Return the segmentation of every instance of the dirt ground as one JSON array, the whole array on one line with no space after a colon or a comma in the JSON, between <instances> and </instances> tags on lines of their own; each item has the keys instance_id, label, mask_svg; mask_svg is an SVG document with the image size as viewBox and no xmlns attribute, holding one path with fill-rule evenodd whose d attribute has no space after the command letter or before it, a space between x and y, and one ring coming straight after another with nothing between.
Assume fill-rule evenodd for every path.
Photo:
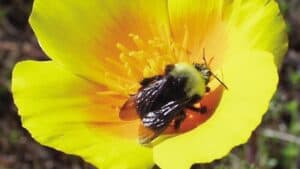
<instances>
[{"instance_id":1,"label":"dirt ground","mask_svg":"<svg viewBox=\"0 0 300 169\"><path fill-rule=\"evenodd\" d=\"M68 155L40 145L33 140L28 132L21 127L20 118L13 103L10 91L10 84L11 72L16 62L27 59L42 60L47 60L47 58L40 48L27 21L31 10L32 0L0 0L0 169L94 169L91 165L87 164L79 157ZM300 0L278 0L280 6L289 26L290 47L283 65L280 75L280 83L279 88L270 106L270 110L265 117L262 124L253 135L248 144L236 148L228 157L210 164L194 165L192 169L207 169L211 168L228 169L253 168L266 169L300 169L300 114L299 110L300 90Z\"/></svg>"}]
</instances>

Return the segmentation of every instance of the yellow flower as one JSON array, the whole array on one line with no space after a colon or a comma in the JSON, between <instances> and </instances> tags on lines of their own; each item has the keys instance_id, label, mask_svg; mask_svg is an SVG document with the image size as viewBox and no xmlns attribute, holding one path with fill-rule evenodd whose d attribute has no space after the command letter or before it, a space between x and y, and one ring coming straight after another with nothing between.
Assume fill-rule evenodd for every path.
<instances>
[{"instance_id":1,"label":"yellow flower","mask_svg":"<svg viewBox=\"0 0 300 169\"><path fill-rule=\"evenodd\" d=\"M57 1L35 0L30 22L40 44L53 61L27 61L18 63L13 73L12 91L24 126L38 142L65 152L78 155L101 169L137 169L150 168L156 162L162 169L187 169L195 162L210 162L226 155L233 147L246 142L253 130L257 127L268 107L269 102L276 89L278 79L277 70L288 47L284 21L274 0L134 0L127 1L115 0L97 0L81 1L67 0ZM189 118L182 129L183 133L167 139L151 147L139 144L137 140L139 120L124 121L119 118L120 109L132 93L136 93L140 87L139 83L143 78L161 74L167 64L183 62L192 63L202 63L202 52L205 48L207 60L213 57L211 68L224 82L230 90L219 89L220 83L211 79L212 94L206 98L211 113L203 117Z\"/></svg>"}]
</instances>

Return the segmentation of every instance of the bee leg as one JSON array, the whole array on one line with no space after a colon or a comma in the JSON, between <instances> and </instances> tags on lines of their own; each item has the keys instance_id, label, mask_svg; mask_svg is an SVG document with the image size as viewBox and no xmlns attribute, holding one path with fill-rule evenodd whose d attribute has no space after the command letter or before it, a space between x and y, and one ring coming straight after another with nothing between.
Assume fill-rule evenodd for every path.
<instances>
[{"instance_id":1,"label":"bee leg","mask_svg":"<svg viewBox=\"0 0 300 169\"><path fill-rule=\"evenodd\" d=\"M210 87L206 86L205 90L207 91L205 92L210 92L211 91Z\"/></svg>"},{"instance_id":2,"label":"bee leg","mask_svg":"<svg viewBox=\"0 0 300 169\"><path fill-rule=\"evenodd\" d=\"M186 115L184 111L182 111L175 117L174 128L176 130L178 130L179 129L181 124L186 117Z\"/></svg>"},{"instance_id":3,"label":"bee leg","mask_svg":"<svg viewBox=\"0 0 300 169\"><path fill-rule=\"evenodd\" d=\"M206 106L202 106L199 108L197 108L192 106L187 108L191 109L189 110L195 111L202 114L207 113L207 111L208 111Z\"/></svg>"}]
</instances>

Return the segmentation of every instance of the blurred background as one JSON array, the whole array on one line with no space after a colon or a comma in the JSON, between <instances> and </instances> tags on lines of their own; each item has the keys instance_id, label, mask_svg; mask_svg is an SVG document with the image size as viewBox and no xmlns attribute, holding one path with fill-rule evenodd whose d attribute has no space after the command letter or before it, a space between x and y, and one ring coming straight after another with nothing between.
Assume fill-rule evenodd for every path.
<instances>
[{"instance_id":1,"label":"blurred background","mask_svg":"<svg viewBox=\"0 0 300 169\"><path fill-rule=\"evenodd\" d=\"M269 111L265 116L262 123L254 133L247 144L236 148L225 158L210 164L195 164L191 169L300 169L300 113L299 109L300 91L300 0L278 0L283 14L288 24L290 47L282 67L280 74L280 83L279 88L270 105ZM33 140L28 132L21 127L20 118L17 113L10 92L10 84L11 72L16 62L27 59L43 60L48 59L41 50L38 45L32 31L27 22L31 9L33 0L0 0L0 169L94 169L91 165L87 164L80 158L62 153L40 145ZM155 165L153 168L158 169Z\"/></svg>"}]
</instances>

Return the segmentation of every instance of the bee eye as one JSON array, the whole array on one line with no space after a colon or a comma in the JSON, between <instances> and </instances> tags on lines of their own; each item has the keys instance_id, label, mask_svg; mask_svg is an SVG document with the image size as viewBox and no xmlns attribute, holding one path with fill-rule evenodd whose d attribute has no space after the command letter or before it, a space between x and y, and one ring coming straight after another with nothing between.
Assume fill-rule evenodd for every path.
<instances>
[{"instance_id":1,"label":"bee eye","mask_svg":"<svg viewBox=\"0 0 300 169\"><path fill-rule=\"evenodd\" d=\"M200 66L198 63L194 63L194 66L199 72Z\"/></svg>"},{"instance_id":2,"label":"bee eye","mask_svg":"<svg viewBox=\"0 0 300 169\"><path fill-rule=\"evenodd\" d=\"M194 63L194 67L198 70L196 71L202 72L205 68L206 67L202 64Z\"/></svg>"},{"instance_id":3,"label":"bee eye","mask_svg":"<svg viewBox=\"0 0 300 169\"><path fill-rule=\"evenodd\" d=\"M207 69L205 71L205 75L206 73L209 77L211 75L211 71Z\"/></svg>"},{"instance_id":4,"label":"bee eye","mask_svg":"<svg viewBox=\"0 0 300 169\"><path fill-rule=\"evenodd\" d=\"M165 69L165 74L167 74L171 72L174 68L175 66L172 64L170 64L166 66Z\"/></svg>"}]
</instances>

